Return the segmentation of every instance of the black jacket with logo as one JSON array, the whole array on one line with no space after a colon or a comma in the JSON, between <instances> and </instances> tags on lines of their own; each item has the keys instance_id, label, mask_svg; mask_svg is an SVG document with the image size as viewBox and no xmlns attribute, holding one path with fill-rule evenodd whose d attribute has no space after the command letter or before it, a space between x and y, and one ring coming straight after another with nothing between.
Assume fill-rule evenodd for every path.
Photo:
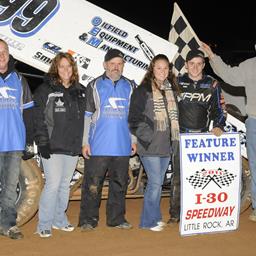
<instances>
[{"instance_id":1,"label":"black jacket with logo","mask_svg":"<svg viewBox=\"0 0 256 256\"><path fill-rule=\"evenodd\" d=\"M183 133L190 130L208 131L209 126L212 119L213 121L213 127L218 127L223 128L225 125L225 118L223 110L224 102L221 96L221 89L219 85L215 79L208 75L203 75L202 79L198 81L194 81L189 78L187 74L178 77L178 82L181 93L178 97L179 119L180 128Z\"/></svg>"},{"instance_id":2,"label":"black jacket with logo","mask_svg":"<svg viewBox=\"0 0 256 256\"><path fill-rule=\"evenodd\" d=\"M35 107L34 111L35 135L35 141L38 146L44 146L50 142L51 153L71 155L78 155L81 151L84 122L85 106L85 88L78 83L72 85L68 88L66 88L60 84L56 83L53 79L46 77L45 81L35 92L34 97Z\"/></svg>"}]
</instances>

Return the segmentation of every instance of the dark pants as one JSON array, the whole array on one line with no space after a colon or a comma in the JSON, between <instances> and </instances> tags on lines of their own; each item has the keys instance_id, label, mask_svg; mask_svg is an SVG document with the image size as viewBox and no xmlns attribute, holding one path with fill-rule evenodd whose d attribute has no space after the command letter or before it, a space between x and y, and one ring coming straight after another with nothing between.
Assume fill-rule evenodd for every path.
<instances>
[{"instance_id":1,"label":"dark pants","mask_svg":"<svg viewBox=\"0 0 256 256\"><path fill-rule=\"evenodd\" d=\"M171 217L172 218L179 219L180 217L180 160L179 143L176 149L174 153L173 151L172 161L173 175L171 180L170 193L170 204L169 213Z\"/></svg>"},{"instance_id":2,"label":"dark pants","mask_svg":"<svg viewBox=\"0 0 256 256\"><path fill-rule=\"evenodd\" d=\"M3 232L16 225L17 212L15 203L17 198L17 186L19 178L22 152L18 151L14 151L12 152L0 152L0 182L1 186L0 199L0 232Z\"/></svg>"},{"instance_id":3,"label":"dark pants","mask_svg":"<svg viewBox=\"0 0 256 256\"><path fill-rule=\"evenodd\" d=\"M99 209L101 202L102 189L105 177L108 171L109 182L109 186L107 203L106 208L106 221L108 226L115 226L120 224L125 221L125 196L127 191L128 181L129 156L121 157L107 157L101 156L99 157L93 156L89 158L91 159L85 161L85 173L83 182L82 187L82 191L79 222L78 226L82 226L84 224L90 224L94 227L96 227L98 223L99 219Z\"/></svg>"},{"instance_id":4,"label":"dark pants","mask_svg":"<svg viewBox=\"0 0 256 256\"><path fill-rule=\"evenodd\" d=\"M180 147L179 143L178 143L173 153L172 158L172 162L173 174L171 182L170 191L170 204L169 213L171 217L172 218L179 219L180 217ZM185 128L180 127L180 132L183 133L197 133L205 132L209 129L207 127L201 129L193 130Z\"/></svg>"}]
</instances>

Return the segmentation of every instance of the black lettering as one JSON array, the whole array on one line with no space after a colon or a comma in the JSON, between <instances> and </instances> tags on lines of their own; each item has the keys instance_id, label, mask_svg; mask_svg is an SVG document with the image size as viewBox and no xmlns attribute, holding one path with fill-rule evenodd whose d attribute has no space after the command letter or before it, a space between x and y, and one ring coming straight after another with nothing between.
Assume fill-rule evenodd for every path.
<instances>
[{"instance_id":1,"label":"black lettering","mask_svg":"<svg viewBox=\"0 0 256 256\"><path fill-rule=\"evenodd\" d=\"M58 5L59 4L58 0L34 0L29 3L22 11L20 15L14 18L12 23L12 27L16 32L21 33L28 33L34 30L41 25L54 10Z\"/></svg>"},{"instance_id":2,"label":"black lettering","mask_svg":"<svg viewBox=\"0 0 256 256\"><path fill-rule=\"evenodd\" d=\"M2 6L4 10L0 15L0 22L3 22L9 20L13 15L14 17L15 13L29 0L16 0L11 2L8 0L1 0L1 1L0 5Z\"/></svg>"}]
</instances>

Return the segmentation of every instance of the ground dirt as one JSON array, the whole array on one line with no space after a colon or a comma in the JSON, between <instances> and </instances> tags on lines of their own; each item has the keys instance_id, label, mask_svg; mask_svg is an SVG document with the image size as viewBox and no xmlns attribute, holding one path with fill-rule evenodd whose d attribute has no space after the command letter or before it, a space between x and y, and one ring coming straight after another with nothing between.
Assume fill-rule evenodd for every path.
<instances>
[{"instance_id":1,"label":"ground dirt","mask_svg":"<svg viewBox=\"0 0 256 256\"><path fill-rule=\"evenodd\" d=\"M5 237L0 237L0 256L74 256L82 255L91 256L159 256L202 256L200 255L209 256L256 256L256 223L249 221L248 217L250 209L240 215L240 222L238 230L230 232L216 234L198 235L184 237L180 237L178 225L172 226L168 226L163 232L154 232L146 230L142 230L138 228L139 219L143 198L139 199L127 199L127 219L133 224L134 228L130 230L122 230L106 227L105 222L105 207L106 201L103 199L100 214L100 220L99 225L96 230L89 232L81 232L78 227L74 232L66 232L54 230L52 238L40 238L38 235L34 234L37 222L37 215L30 221L21 228L25 236L23 240L15 241ZM67 212L71 223L76 225L79 213L79 201L71 201ZM162 198L162 211L164 220L168 220L168 198Z\"/></svg>"}]
</instances>

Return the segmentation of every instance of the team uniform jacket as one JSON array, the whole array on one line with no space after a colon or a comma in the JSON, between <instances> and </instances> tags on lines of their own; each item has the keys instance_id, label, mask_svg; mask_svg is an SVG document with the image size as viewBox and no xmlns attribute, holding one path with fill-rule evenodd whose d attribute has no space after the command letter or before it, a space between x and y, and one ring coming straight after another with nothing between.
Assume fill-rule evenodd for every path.
<instances>
[{"instance_id":1,"label":"team uniform jacket","mask_svg":"<svg viewBox=\"0 0 256 256\"><path fill-rule=\"evenodd\" d=\"M87 121L84 129L88 131L86 135L84 144L89 144L92 156L129 156L131 153L131 137L128 125L128 117L130 98L134 87L134 83L128 79L122 76L119 80L114 83L104 74L103 74L88 84L87 89L86 111Z\"/></svg>"},{"instance_id":2,"label":"team uniform jacket","mask_svg":"<svg viewBox=\"0 0 256 256\"><path fill-rule=\"evenodd\" d=\"M29 122L33 122L30 120L25 120L24 115L30 114L32 108L34 104L30 90L26 80L18 72L14 70L14 59L10 56L8 71L4 74L0 74L0 119L1 117L0 126L0 132L1 136L0 141L0 152L17 151L23 151L25 147L26 142L29 138L33 142L33 128L29 129Z\"/></svg>"},{"instance_id":3,"label":"team uniform jacket","mask_svg":"<svg viewBox=\"0 0 256 256\"><path fill-rule=\"evenodd\" d=\"M180 128L182 132L190 132L188 131L203 132L208 131L209 126L212 119L213 121L213 127L218 127L223 128L225 125L225 118L223 108L224 103L221 97L221 89L216 80L214 80L210 75L204 75L202 79L198 81L194 81L189 78L187 74L178 77L178 82L181 92L181 93L178 97L179 119Z\"/></svg>"},{"instance_id":4,"label":"team uniform jacket","mask_svg":"<svg viewBox=\"0 0 256 256\"><path fill-rule=\"evenodd\" d=\"M79 84L74 84L67 88L53 81L51 78L47 77L45 82L36 90L34 95L35 107L35 139L38 146L43 146L50 142L51 153L71 155L77 155L81 153L82 140L84 123L85 107L85 96L86 98L85 88Z\"/></svg>"}]
</instances>

